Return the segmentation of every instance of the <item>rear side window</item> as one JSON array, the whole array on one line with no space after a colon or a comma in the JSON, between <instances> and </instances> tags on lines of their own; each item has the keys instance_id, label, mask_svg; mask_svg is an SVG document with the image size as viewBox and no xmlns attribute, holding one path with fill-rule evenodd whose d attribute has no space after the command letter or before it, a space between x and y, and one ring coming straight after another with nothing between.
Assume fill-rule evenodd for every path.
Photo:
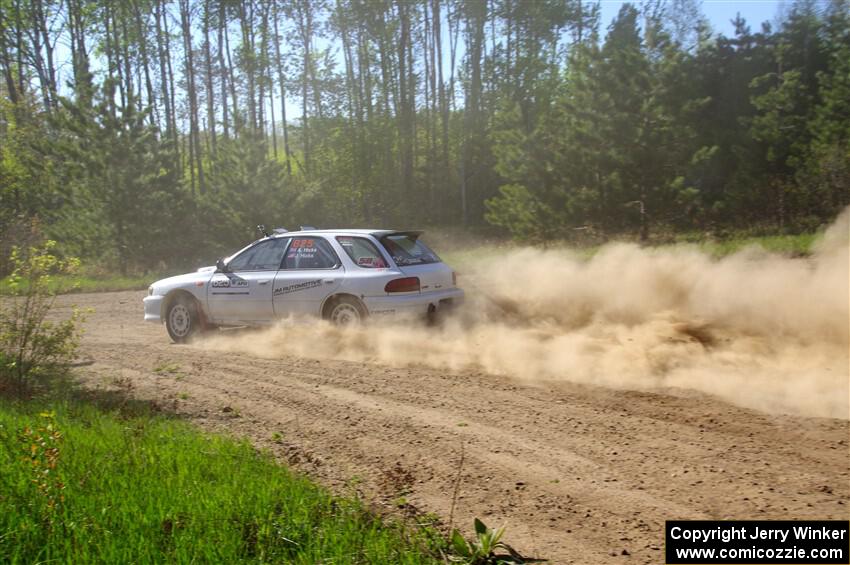
<instances>
[{"instance_id":1,"label":"rear side window","mask_svg":"<svg viewBox=\"0 0 850 565\"><path fill-rule=\"evenodd\" d=\"M417 235L413 234L391 234L383 237L379 240L392 257L396 264L400 266L434 263L440 262L440 258L423 243L419 240Z\"/></svg>"},{"instance_id":2,"label":"rear side window","mask_svg":"<svg viewBox=\"0 0 850 565\"><path fill-rule=\"evenodd\" d=\"M385 260L372 242L365 238L346 236L338 236L337 240L347 254L356 265L365 268L387 268L388 266Z\"/></svg>"},{"instance_id":3,"label":"rear side window","mask_svg":"<svg viewBox=\"0 0 850 565\"><path fill-rule=\"evenodd\" d=\"M338 258L328 242L321 238L293 238L285 257L284 265L283 269L331 269L336 268L339 264Z\"/></svg>"}]
</instances>

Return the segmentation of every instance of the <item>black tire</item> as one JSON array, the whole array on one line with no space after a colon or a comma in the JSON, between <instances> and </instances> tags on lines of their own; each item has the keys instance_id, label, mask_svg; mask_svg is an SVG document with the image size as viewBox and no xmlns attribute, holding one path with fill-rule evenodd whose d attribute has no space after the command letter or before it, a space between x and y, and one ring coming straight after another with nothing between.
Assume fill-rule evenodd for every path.
<instances>
[{"instance_id":1,"label":"black tire","mask_svg":"<svg viewBox=\"0 0 850 565\"><path fill-rule=\"evenodd\" d=\"M197 303L194 299L187 296L178 296L169 302L166 312L165 321L168 334L175 343L185 343L189 341L202 330L202 322L198 311L198 307Z\"/></svg>"},{"instance_id":2,"label":"black tire","mask_svg":"<svg viewBox=\"0 0 850 565\"><path fill-rule=\"evenodd\" d=\"M342 327L355 326L364 322L368 315L366 310L360 301L352 297L342 296L333 299L326 309L326 319L335 325Z\"/></svg>"}]
</instances>

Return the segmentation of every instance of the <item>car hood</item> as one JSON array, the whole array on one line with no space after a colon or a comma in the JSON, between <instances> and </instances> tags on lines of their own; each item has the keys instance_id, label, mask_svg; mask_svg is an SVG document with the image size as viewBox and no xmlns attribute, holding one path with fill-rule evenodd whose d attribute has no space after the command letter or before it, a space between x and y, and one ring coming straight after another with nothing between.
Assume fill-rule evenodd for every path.
<instances>
[{"instance_id":1,"label":"car hood","mask_svg":"<svg viewBox=\"0 0 850 565\"><path fill-rule=\"evenodd\" d=\"M203 269L195 272L174 276L156 281L152 285L155 294L164 294L175 288L184 287L195 286L196 283L208 281L215 269L214 267L209 270Z\"/></svg>"}]
</instances>

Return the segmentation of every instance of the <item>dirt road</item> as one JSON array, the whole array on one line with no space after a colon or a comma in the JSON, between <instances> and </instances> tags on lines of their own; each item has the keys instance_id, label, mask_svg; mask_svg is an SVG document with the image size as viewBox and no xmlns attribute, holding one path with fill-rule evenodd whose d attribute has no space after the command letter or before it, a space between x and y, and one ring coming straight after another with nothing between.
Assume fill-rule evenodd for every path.
<instances>
[{"instance_id":1,"label":"dirt road","mask_svg":"<svg viewBox=\"0 0 850 565\"><path fill-rule=\"evenodd\" d=\"M453 521L468 531L476 515L491 525L507 524L506 540L526 555L548 559L550 563L663 563L664 519L770 519L791 518L846 519L850 514L850 428L847 420L770 415L740 408L702 394L680 390L638 392L564 383L546 386L478 372L455 373L420 367L394 368L375 364L290 357L272 359L171 344L163 327L141 322L141 292L120 292L62 297L60 308L75 304L96 309L87 321L82 356L95 362L81 371L88 386L131 389L136 397L153 400L205 428L245 436L340 492L355 488L380 508L412 508L449 520L456 481L460 479Z\"/></svg>"}]
</instances>

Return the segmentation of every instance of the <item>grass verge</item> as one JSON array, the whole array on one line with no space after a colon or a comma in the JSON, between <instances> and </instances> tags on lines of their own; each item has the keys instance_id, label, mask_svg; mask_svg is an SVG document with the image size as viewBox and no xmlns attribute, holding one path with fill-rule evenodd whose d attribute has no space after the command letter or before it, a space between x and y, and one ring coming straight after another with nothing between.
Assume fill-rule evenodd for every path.
<instances>
[{"instance_id":1,"label":"grass verge","mask_svg":"<svg viewBox=\"0 0 850 565\"><path fill-rule=\"evenodd\" d=\"M809 256L813 252L815 244L822 238L822 233L806 233L797 235L751 236L734 236L722 239L708 240L701 234L681 234L672 242L649 244L647 248L662 250L670 249L684 245L694 246L703 252L715 258L722 258L752 246L760 247L768 252L791 257ZM460 269L483 260L495 260L512 250L520 248L520 244L504 243L485 243L466 248L458 247L438 252L443 261ZM565 242L555 241L548 248L568 250L578 259L591 259L604 245L575 246ZM616 241L637 242L626 240L612 240L611 244Z\"/></svg>"},{"instance_id":2,"label":"grass verge","mask_svg":"<svg viewBox=\"0 0 850 565\"><path fill-rule=\"evenodd\" d=\"M61 276L52 276L49 283L50 290L66 293L101 292L128 290L145 290L153 281L163 277L156 275L138 276L104 275L100 276L90 275L65 275ZM3 277L0 281L0 295L7 295L12 294L9 279Z\"/></svg>"},{"instance_id":3,"label":"grass verge","mask_svg":"<svg viewBox=\"0 0 850 565\"><path fill-rule=\"evenodd\" d=\"M700 249L713 256L718 257L726 256L751 246L758 246L769 252L778 254L798 257L810 255L813 250L814 244L821 239L822 233L805 233L797 235L783 235L748 237L738 237L715 241L700 241L696 242Z\"/></svg>"},{"instance_id":4,"label":"grass verge","mask_svg":"<svg viewBox=\"0 0 850 565\"><path fill-rule=\"evenodd\" d=\"M328 563L441 563L438 552L444 542L436 531L383 521L368 512L358 500L334 497L320 487L278 465L265 453L258 452L247 443L200 431L185 422L156 413L149 408L81 399L78 394L63 393L27 401L0 399L0 537L0 562L27 563L55 561L80 563L243 562Z\"/></svg>"},{"instance_id":5,"label":"grass verge","mask_svg":"<svg viewBox=\"0 0 850 565\"><path fill-rule=\"evenodd\" d=\"M795 257L811 255L814 245L821 237L821 233L806 233L797 235L753 236L736 236L715 240L706 240L702 234L679 234L675 239L675 243L667 243L649 246L661 249L683 244L694 245L709 255L718 258L737 252L748 246L759 246L769 252ZM85 274L69 276L52 276L49 284L50 289L63 293L103 292L129 290L144 290L153 282L168 275L126 276L103 274ZM490 259L495 260L507 252L521 246L509 242L495 243L489 242L479 243L468 246L454 246L438 251L442 259L448 264L458 268L465 268L478 261ZM550 247L570 250L579 258L589 259L600 249L601 245L577 246L562 242L554 242ZM11 291L8 278L2 278L0 282L0 295L10 295Z\"/></svg>"}]
</instances>

